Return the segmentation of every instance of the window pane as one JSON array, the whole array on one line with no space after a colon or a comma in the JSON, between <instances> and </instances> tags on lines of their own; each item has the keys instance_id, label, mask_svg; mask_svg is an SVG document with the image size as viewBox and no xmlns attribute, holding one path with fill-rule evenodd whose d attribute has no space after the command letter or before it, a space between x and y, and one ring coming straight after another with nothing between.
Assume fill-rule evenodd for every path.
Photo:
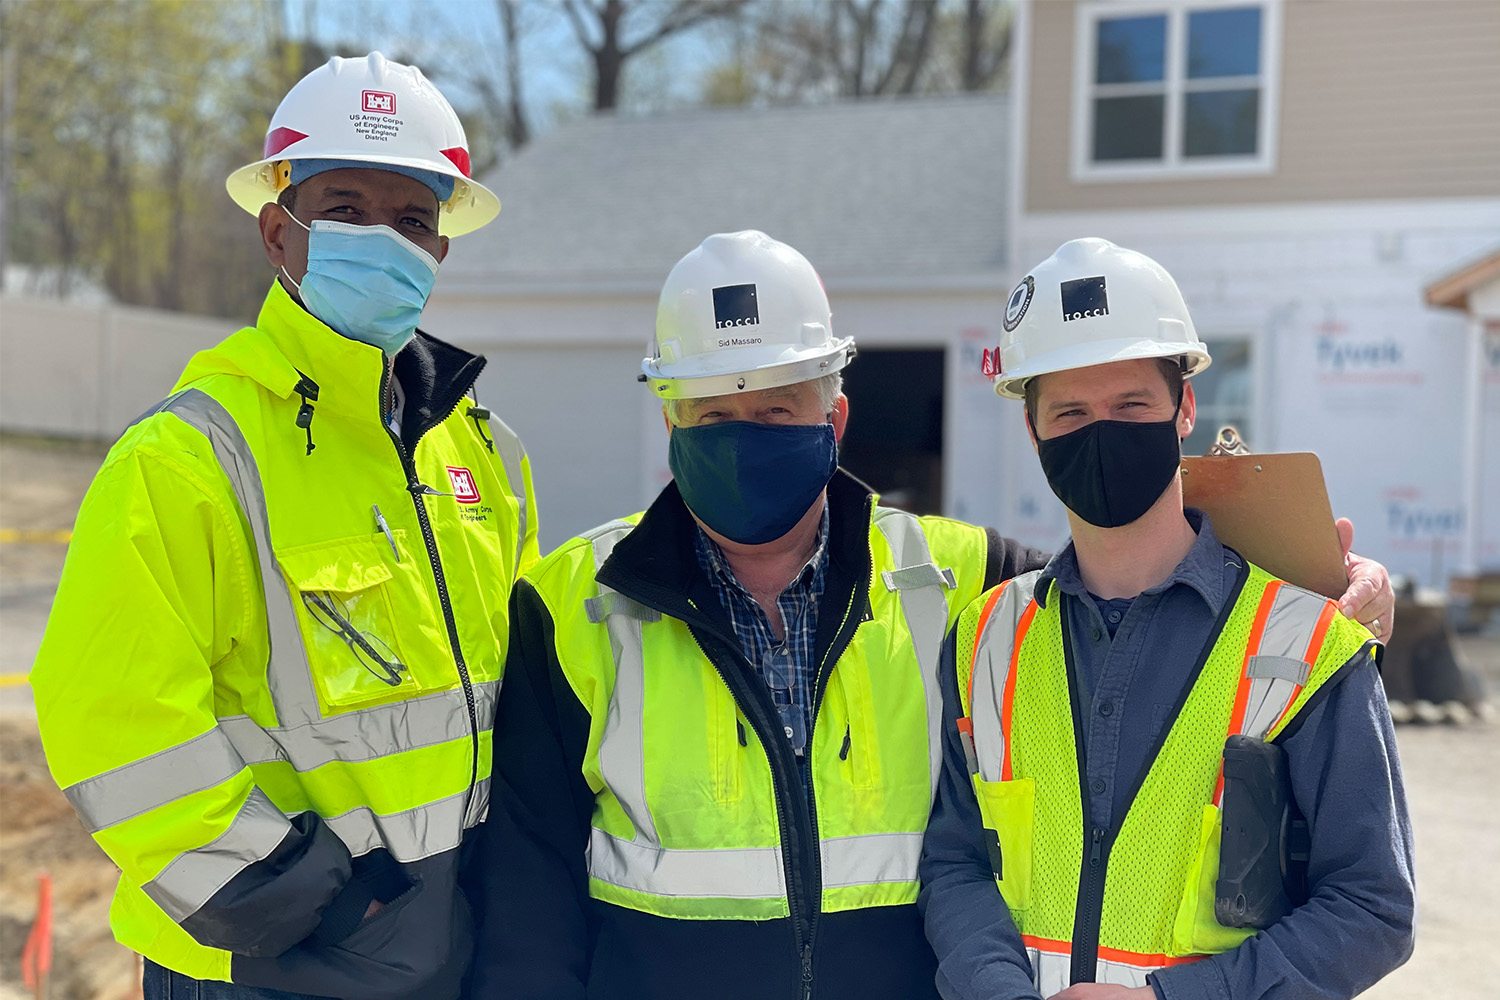
<instances>
[{"instance_id":1,"label":"window pane","mask_svg":"<svg viewBox=\"0 0 1500 1000\"><path fill-rule=\"evenodd\" d=\"M1261 10L1257 8L1235 8L1191 13L1189 17L1189 35L1187 76L1194 79L1199 78L1244 75L1257 75L1260 71Z\"/></svg>"},{"instance_id":2,"label":"window pane","mask_svg":"<svg viewBox=\"0 0 1500 1000\"><path fill-rule=\"evenodd\" d=\"M1160 95L1095 99L1094 104L1093 161L1130 160L1161 160L1163 152L1164 97Z\"/></svg>"},{"instance_id":3,"label":"window pane","mask_svg":"<svg viewBox=\"0 0 1500 1000\"><path fill-rule=\"evenodd\" d=\"M1258 89L1239 89L1185 94L1185 111L1183 151L1185 157L1254 155L1257 149Z\"/></svg>"},{"instance_id":4,"label":"window pane","mask_svg":"<svg viewBox=\"0 0 1500 1000\"><path fill-rule=\"evenodd\" d=\"M1165 14L1144 17L1101 19L1097 24L1097 57L1095 82L1101 84L1160 81L1164 78L1164 59L1166 20Z\"/></svg>"}]
</instances>

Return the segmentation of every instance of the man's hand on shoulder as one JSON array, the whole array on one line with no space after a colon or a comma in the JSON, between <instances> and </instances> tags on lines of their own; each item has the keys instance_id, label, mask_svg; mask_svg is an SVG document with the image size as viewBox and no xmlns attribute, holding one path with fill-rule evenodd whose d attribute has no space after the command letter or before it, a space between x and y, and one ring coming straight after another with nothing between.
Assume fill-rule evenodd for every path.
<instances>
[{"instance_id":1,"label":"man's hand on shoulder","mask_svg":"<svg viewBox=\"0 0 1500 1000\"><path fill-rule=\"evenodd\" d=\"M1382 642L1388 642L1393 630L1395 600L1389 574L1384 564L1351 553L1354 534L1353 522L1341 517L1336 523L1350 586L1339 601L1339 610L1346 616L1364 625Z\"/></svg>"},{"instance_id":2,"label":"man's hand on shoulder","mask_svg":"<svg viewBox=\"0 0 1500 1000\"><path fill-rule=\"evenodd\" d=\"M1155 1000L1155 991L1149 986L1134 988L1110 984L1084 983L1074 985L1052 996L1050 1000Z\"/></svg>"}]
</instances>

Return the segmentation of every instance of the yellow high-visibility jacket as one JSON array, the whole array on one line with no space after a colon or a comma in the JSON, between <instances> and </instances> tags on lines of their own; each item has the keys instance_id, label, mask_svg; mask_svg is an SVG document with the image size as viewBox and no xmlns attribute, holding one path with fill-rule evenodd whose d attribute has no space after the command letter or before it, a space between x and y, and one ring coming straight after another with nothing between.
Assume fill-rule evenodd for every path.
<instances>
[{"instance_id":1,"label":"yellow high-visibility jacket","mask_svg":"<svg viewBox=\"0 0 1500 1000\"><path fill-rule=\"evenodd\" d=\"M156 962L191 976L335 997L454 997L472 938L468 908L455 886L458 847L487 811L493 712L509 630L507 607L512 582L537 559L536 524L528 461L517 437L467 396L485 361L420 333L394 363L404 399L399 436L381 410L388 370L381 351L337 334L302 308L276 283L256 323L193 358L171 397L137 421L113 448L84 501L51 617L31 678L49 766L86 826L122 872L110 918L117 940ZM387 904L376 917L361 920L373 899Z\"/></svg>"}]
</instances>

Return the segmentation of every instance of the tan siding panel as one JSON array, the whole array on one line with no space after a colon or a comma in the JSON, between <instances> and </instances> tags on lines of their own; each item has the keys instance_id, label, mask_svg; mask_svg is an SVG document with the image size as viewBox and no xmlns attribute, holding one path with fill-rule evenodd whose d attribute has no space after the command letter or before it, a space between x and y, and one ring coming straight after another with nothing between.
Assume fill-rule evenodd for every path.
<instances>
[{"instance_id":1,"label":"tan siding panel","mask_svg":"<svg viewBox=\"0 0 1500 1000\"><path fill-rule=\"evenodd\" d=\"M1284 7L1279 142L1276 170L1271 176L1078 184L1071 181L1069 162L1075 4L1042 0L1034 8L1026 207L1035 211L1249 203L1500 195L1500 0L1289 0Z\"/></svg>"}]
</instances>

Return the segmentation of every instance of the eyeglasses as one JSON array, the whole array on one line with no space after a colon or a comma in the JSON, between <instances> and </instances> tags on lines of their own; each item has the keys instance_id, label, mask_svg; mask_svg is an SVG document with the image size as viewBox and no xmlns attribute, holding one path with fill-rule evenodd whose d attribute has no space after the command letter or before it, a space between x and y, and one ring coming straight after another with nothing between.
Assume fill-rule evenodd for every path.
<instances>
[{"instance_id":1,"label":"eyeglasses","mask_svg":"<svg viewBox=\"0 0 1500 1000\"><path fill-rule=\"evenodd\" d=\"M394 687L402 684L402 674L407 668L400 663L388 645L373 633L356 629L349 620L349 611L342 601L330 593L304 592L301 597L309 612L318 623L336 634L351 650L361 665L383 683Z\"/></svg>"},{"instance_id":2,"label":"eyeglasses","mask_svg":"<svg viewBox=\"0 0 1500 1000\"><path fill-rule=\"evenodd\" d=\"M801 710L791 695L793 665L791 655L785 643L765 649L761 659L762 674L767 685L777 697L773 697L781 719L785 733L795 750L800 753L806 744L806 723Z\"/></svg>"}]
</instances>

